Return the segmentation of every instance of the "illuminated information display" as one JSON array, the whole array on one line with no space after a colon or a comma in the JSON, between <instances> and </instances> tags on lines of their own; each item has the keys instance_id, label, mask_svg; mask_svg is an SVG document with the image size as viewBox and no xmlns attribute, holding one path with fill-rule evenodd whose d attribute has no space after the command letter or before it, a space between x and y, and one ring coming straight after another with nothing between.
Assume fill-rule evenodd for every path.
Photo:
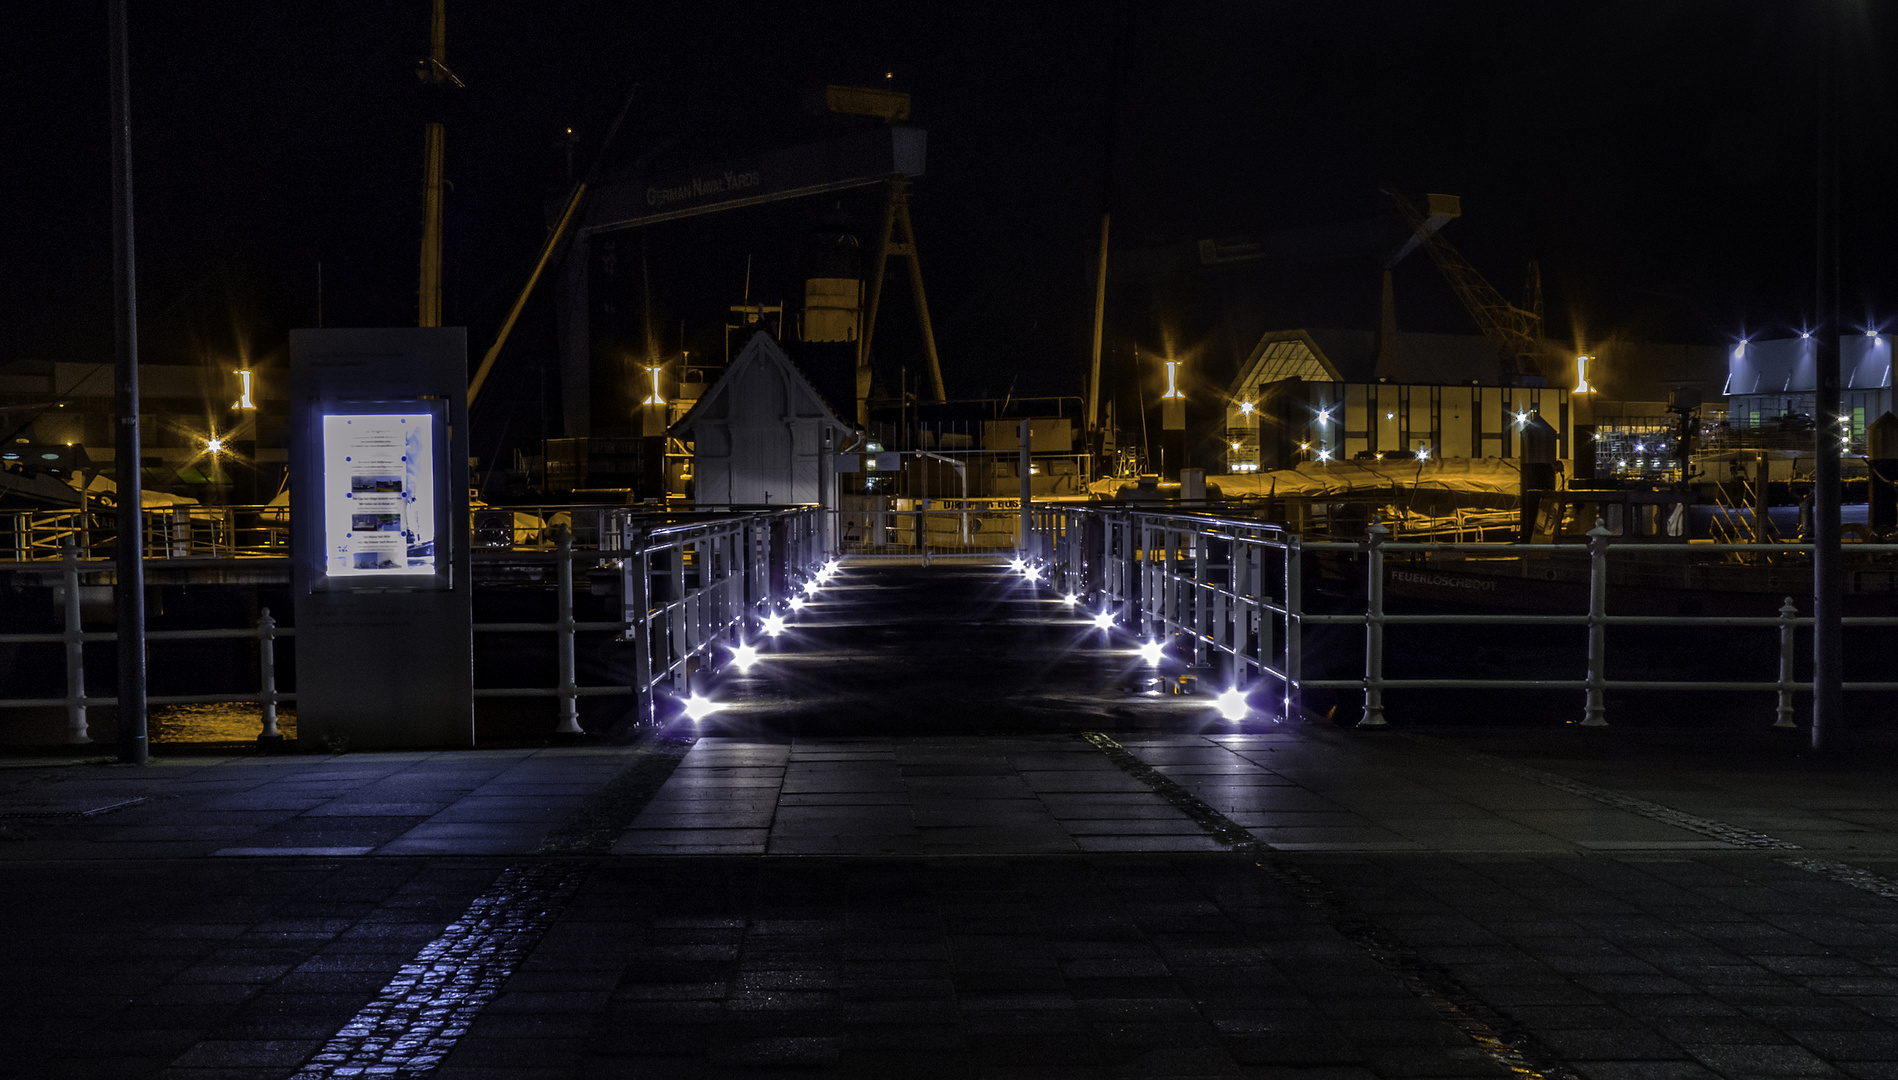
<instances>
[{"instance_id":1,"label":"illuminated information display","mask_svg":"<svg viewBox=\"0 0 1898 1080\"><path fill-rule=\"evenodd\" d=\"M321 455L324 490L325 574L334 579L368 579L437 573L437 498L433 453L432 413L322 415Z\"/></svg>"}]
</instances>

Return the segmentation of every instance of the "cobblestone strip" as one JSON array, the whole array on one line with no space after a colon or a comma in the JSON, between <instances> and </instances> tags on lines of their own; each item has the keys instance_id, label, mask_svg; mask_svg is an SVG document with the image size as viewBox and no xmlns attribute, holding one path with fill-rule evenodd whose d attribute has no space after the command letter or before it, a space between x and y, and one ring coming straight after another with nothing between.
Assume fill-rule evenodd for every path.
<instances>
[{"instance_id":1,"label":"cobblestone strip","mask_svg":"<svg viewBox=\"0 0 1898 1080\"><path fill-rule=\"evenodd\" d=\"M696 740L655 737L637 750L633 762L619 774L602 786L569 818L548 834L536 854L604 854L665 783Z\"/></svg>"},{"instance_id":2,"label":"cobblestone strip","mask_svg":"<svg viewBox=\"0 0 1898 1080\"><path fill-rule=\"evenodd\" d=\"M292 1080L329 1080L340 1077L397 1077L418 1075L437 1067L568 903L590 868L586 863L556 862L505 870L482 896L409 962L293 1076Z\"/></svg>"},{"instance_id":3,"label":"cobblestone strip","mask_svg":"<svg viewBox=\"0 0 1898 1080\"><path fill-rule=\"evenodd\" d=\"M1105 734L1089 731L1082 736L1128 774L1145 783L1217 839L1255 860L1257 865L1297 895L1305 905L1321 913L1339 934L1356 945L1495 1061L1521 1080L1576 1080L1576 1076L1524 1030L1467 989L1441 966L1431 963L1351 905L1341 894L1287 861L1268 854L1269 849L1253 835Z\"/></svg>"},{"instance_id":4,"label":"cobblestone strip","mask_svg":"<svg viewBox=\"0 0 1898 1080\"><path fill-rule=\"evenodd\" d=\"M1466 760L1527 780L1583 797L1674 827L1698 833L1739 847L1757 849L1798 850L1801 846L1759 832L1686 813L1658 803L1580 782L1561 775L1517 764L1489 754L1477 752L1459 755ZM1443 750L1442 744L1433 739L1402 731L1399 736Z\"/></svg>"},{"instance_id":5,"label":"cobblestone strip","mask_svg":"<svg viewBox=\"0 0 1898 1080\"><path fill-rule=\"evenodd\" d=\"M1709 836L1737 846L1756 849L1801 850L1801 846L1765 834L1685 813L1660 804L1583 783L1549 772L1517 764L1483 753L1464 754L1465 759L1529 780L1585 797L1658 821ZM1836 860L1812 858L1780 859L1783 864L1832 878L1840 883L1898 901L1898 882ZM1399 733L1410 740L1440 746L1434 739L1409 733Z\"/></svg>"},{"instance_id":6,"label":"cobblestone strip","mask_svg":"<svg viewBox=\"0 0 1898 1080\"><path fill-rule=\"evenodd\" d=\"M30 819L89 818L154 801L155 796L143 796L88 809L0 812L0 819Z\"/></svg>"},{"instance_id":7,"label":"cobblestone strip","mask_svg":"<svg viewBox=\"0 0 1898 1080\"><path fill-rule=\"evenodd\" d=\"M1842 883L1889 899L1898 900L1898 882L1850 865L1832 860L1805 858L1781 860L1784 864L1811 872L1828 876Z\"/></svg>"}]
</instances>

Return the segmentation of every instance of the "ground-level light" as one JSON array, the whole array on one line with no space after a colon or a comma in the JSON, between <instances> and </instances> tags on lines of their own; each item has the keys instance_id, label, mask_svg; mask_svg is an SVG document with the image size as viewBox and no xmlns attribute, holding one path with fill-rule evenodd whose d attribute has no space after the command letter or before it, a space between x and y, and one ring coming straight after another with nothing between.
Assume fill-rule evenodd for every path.
<instances>
[{"instance_id":1,"label":"ground-level light","mask_svg":"<svg viewBox=\"0 0 1898 1080\"><path fill-rule=\"evenodd\" d=\"M1092 621L1095 628L1103 630L1111 630L1115 622L1115 617L1111 612L1103 611L1095 615Z\"/></svg>"},{"instance_id":2,"label":"ground-level light","mask_svg":"<svg viewBox=\"0 0 1898 1080\"><path fill-rule=\"evenodd\" d=\"M741 643L732 648L732 661L741 673L748 672L752 665L756 663L759 657L757 648L749 643Z\"/></svg>"},{"instance_id":3,"label":"ground-level light","mask_svg":"<svg viewBox=\"0 0 1898 1080\"><path fill-rule=\"evenodd\" d=\"M788 605L793 612L800 611L806 606L806 598L794 596L789 600Z\"/></svg>"},{"instance_id":4,"label":"ground-level light","mask_svg":"<svg viewBox=\"0 0 1898 1080\"><path fill-rule=\"evenodd\" d=\"M780 615L774 613L766 616L763 621L763 630L769 636L775 637L783 633L786 627L785 619Z\"/></svg>"},{"instance_id":5,"label":"ground-level light","mask_svg":"<svg viewBox=\"0 0 1898 1080\"><path fill-rule=\"evenodd\" d=\"M717 711L721 707L717 703L694 692L686 700L684 708L685 715L693 721L697 722Z\"/></svg>"},{"instance_id":6,"label":"ground-level light","mask_svg":"<svg viewBox=\"0 0 1898 1080\"><path fill-rule=\"evenodd\" d=\"M1242 690L1235 686L1216 697L1214 703L1221 716L1228 720L1235 721L1244 719L1250 711L1247 696Z\"/></svg>"},{"instance_id":7,"label":"ground-level light","mask_svg":"<svg viewBox=\"0 0 1898 1080\"><path fill-rule=\"evenodd\" d=\"M1164 650L1164 645L1160 641L1150 640L1139 646L1139 651L1144 661L1151 666L1159 666Z\"/></svg>"},{"instance_id":8,"label":"ground-level light","mask_svg":"<svg viewBox=\"0 0 1898 1080\"><path fill-rule=\"evenodd\" d=\"M1065 606L1072 607L1079 601L1079 595L1071 592L1066 594L1062 597L1062 601Z\"/></svg>"}]
</instances>

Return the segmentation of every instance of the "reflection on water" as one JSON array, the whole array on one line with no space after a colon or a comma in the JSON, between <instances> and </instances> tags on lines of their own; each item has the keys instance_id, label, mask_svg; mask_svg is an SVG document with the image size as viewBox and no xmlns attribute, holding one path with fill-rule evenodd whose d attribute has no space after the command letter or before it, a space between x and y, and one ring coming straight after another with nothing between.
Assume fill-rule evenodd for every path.
<instances>
[{"instance_id":1,"label":"reflection on water","mask_svg":"<svg viewBox=\"0 0 1898 1080\"><path fill-rule=\"evenodd\" d=\"M153 743L214 743L254 741L262 730L262 707L251 703L213 703L155 706L149 712L149 737ZM278 710L278 730L286 738L295 738L297 734L296 713L293 706L280 706Z\"/></svg>"}]
</instances>

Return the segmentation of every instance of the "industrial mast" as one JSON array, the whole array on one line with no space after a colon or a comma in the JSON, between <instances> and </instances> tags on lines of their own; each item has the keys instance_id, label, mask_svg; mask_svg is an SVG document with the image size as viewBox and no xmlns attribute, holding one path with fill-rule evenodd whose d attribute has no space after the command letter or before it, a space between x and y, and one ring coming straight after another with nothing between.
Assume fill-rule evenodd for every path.
<instances>
[{"instance_id":1,"label":"industrial mast","mask_svg":"<svg viewBox=\"0 0 1898 1080\"><path fill-rule=\"evenodd\" d=\"M445 128L441 117L446 86L451 84L458 88L465 86L447 67L445 61L445 0L434 0L431 27L431 50L428 58L418 64L417 76L428 89L428 107L431 117L425 128L425 152L423 190L423 234L420 258L420 279L418 293L418 327L438 327L442 325L442 270Z\"/></svg>"}]
</instances>

